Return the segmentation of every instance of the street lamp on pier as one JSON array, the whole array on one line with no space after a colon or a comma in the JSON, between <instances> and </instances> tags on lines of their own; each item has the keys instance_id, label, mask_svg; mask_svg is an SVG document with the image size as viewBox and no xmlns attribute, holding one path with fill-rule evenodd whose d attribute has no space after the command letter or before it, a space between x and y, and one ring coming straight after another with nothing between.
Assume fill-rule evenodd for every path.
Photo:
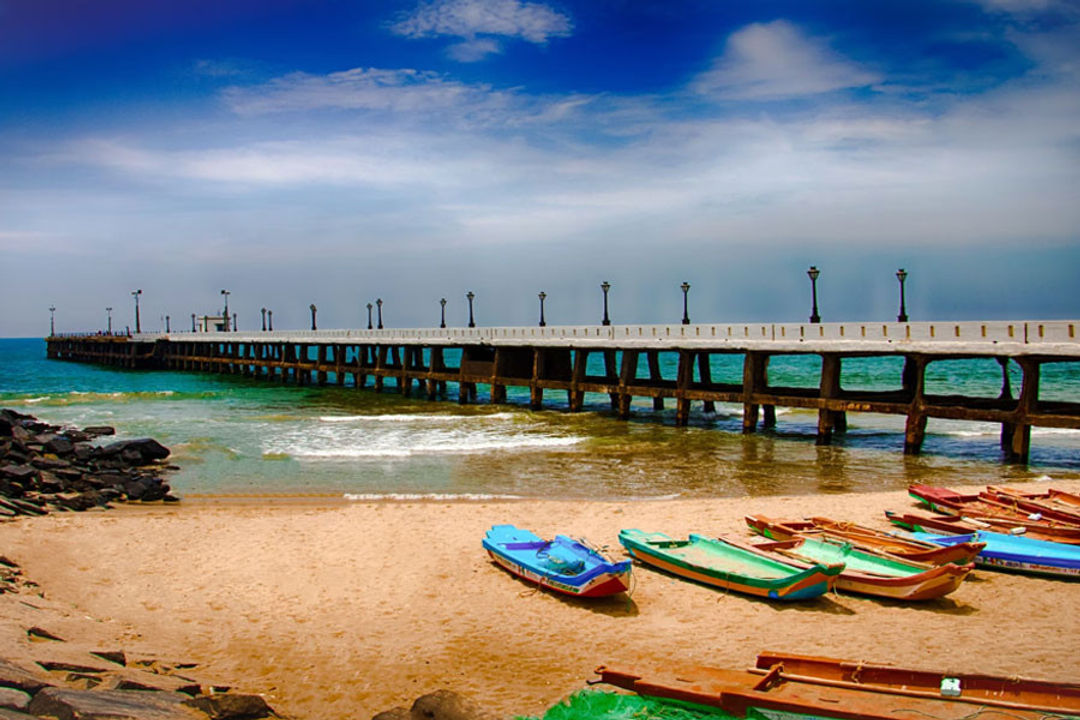
<instances>
[{"instance_id":1,"label":"street lamp on pier","mask_svg":"<svg viewBox=\"0 0 1080 720\"><path fill-rule=\"evenodd\" d=\"M445 307L447 302L445 298L441 298L439 302L441 307L440 324L440 328L446 328L445 317Z\"/></svg>"},{"instance_id":2,"label":"street lamp on pier","mask_svg":"<svg viewBox=\"0 0 1080 720\"><path fill-rule=\"evenodd\" d=\"M112 334L111 325L111 317L112 307L106 307L107 317L107 334L110 335Z\"/></svg>"},{"instance_id":3,"label":"street lamp on pier","mask_svg":"<svg viewBox=\"0 0 1080 720\"><path fill-rule=\"evenodd\" d=\"M196 314L192 312L191 316L192 326L192 331L193 333L197 331L196 320Z\"/></svg>"},{"instance_id":4,"label":"street lamp on pier","mask_svg":"<svg viewBox=\"0 0 1080 720\"><path fill-rule=\"evenodd\" d=\"M373 329L372 314L373 304L369 302L366 306L368 314L368 322L367 329L369 330Z\"/></svg>"},{"instance_id":5,"label":"street lamp on pier","mask_svg":"<svg viewBox=\"0 0 1080 720\"><path fill-rule=\"evenodd\" d=\"M600 285L603 293L603 313L602 326L608 326L611 324L608 311L608 295L611 285L609 282L605 281Z\"/></svg>"},{"instance_id":6,"label":"street lamp on pier","mask_svg":"<svg viewBox=\"0 0 1080 720\"><path fill-rule=\"evenodd\" d=\"M272 310L267 309L268 327L268 331L273 332L272 314Z\"/></svg>"},{"instance_id":7,"label":"street lamp on pier","mask_svg":"<svg viewBox=\"0 0 1080 720\"><path fill-rule=\"evenodd\" d=\"M130 292L134 298L135 304L135 316L136 334L141 333L140 315L139 308L139 298L143 292L140 288L135 291Z\"/></svg>"},{"instance_id":8,"label":"street lamp on pier","mask_svg":"<svg viewBox=\"0 0 1080 720\"><path fill-rule=\"evenodd\" d=\"M689 283L684 281L680 287L684 296L684 311L681 323L685 325L691 324L688 314L688 292L691 287Z\"/></svg>"},{"instance_id":9,"label":"street lamp on pier","mask_svg":"<svg viewBox=\"0 0 1080 720\"><path fill-rule=\"evenodd\" d=\"M50 337L55 336L55 324L54 320L56 307L51 304L49 308L50 314Z\"/></svg>"},{"instance_id":10,"label":"street lamp on pier","mask_svg":"<svg viewBox=\"0 0 1080 720\"><path fill-rule=\"evenodd\" d=\"M383 329L382 310L383 302L381 298L377 298L376 302L377 310L377 329Z\"/></svg>"},{"instance_id":11,"label":"street lamp on pier","mask_svg":"<svg viewBox=\"0 0 1080 720\"><path fill-rule=\"evenodd\" d=\"M908 322L908 316L906 312L905 295L905 282L908 275L904 268L900 268L896 273L896 276L899 282L900 294L900 308L897 320L899 322L904 323Z\"/></svg>"},{"instance_id":12,"label":"street lamp on pier","mask_svg":"<svg viewBox=\"0 0 1080 720\"><path fill-rule=\"evenodd\" d=\"M313 302L309 307L311 314L311 330L313 331L317 330L316 316L317 310L316 306Z\"/></svg>"},{"instance_id":13,"label":"street lamp on pier","mask_svg":"<svg viewBox=\"0 0 1080 720\"><path fill-rule=\"evenodd\" d=\"M261 309L261 315L262 321L261 328L264 333L267 329L267 310L264 306Z\"/></svg>"},{"instance_id":14,"label":"street lamp on pier","mask_svg":"<svg viewBox=\"0 0 1080 720\"><path fill-rule=\"evenodd\" d=\"M546 325L544 310L544 305L546 297L547 297L546 292L542 291L538 294L540 305L540 312L539 327L545 327Z\"/></svg>"},{"instance_id":15,"label":"street lamp on pier","mask_svg":"<svg viewBox=\"0 0 1080 720\"><path fill-rule=\"evenodd\" d=\"M820 323L821 319L818 310L816 290L816 283L821 271L815 266L811 266L807 272L812 284L812 312L809 319L809 323Z\"/></svg>"},{"instance_id":16,"label":"street lamp on pier","mask_svg":"<svg viewBox=\"0 0 1080 720\"><path fill-rule=\"evenodd\" d=\"M469 307L469 319L468 328L474 328L475 326L473 311L473 303L475 295L471 290L465 295L468 301Z\"/></svg>"},{"instance_id":17,"label":"street lamp on pier","mask_svg":"<svg viewBox=\"0 0 1080 720\"><path fill-rule=\"evenodd\" d=\"M171 332L170 323L170 316L166 314L165 319L165 325L166 333L170 333Z\"/></svg>"},{"instance_id":18,"label":"street lamp on pier","mask_svg":"<svg viewBox=\"0 0 1080 720\"><path fill-rule=\"evenodd\" d=\"M228 297L231 293L225 289L221 289L220 294L225 297L224 304L224 311L223 315L224 325L224 331L228 332L230 328L229 318Z\"/></svg>"}]
</instances>

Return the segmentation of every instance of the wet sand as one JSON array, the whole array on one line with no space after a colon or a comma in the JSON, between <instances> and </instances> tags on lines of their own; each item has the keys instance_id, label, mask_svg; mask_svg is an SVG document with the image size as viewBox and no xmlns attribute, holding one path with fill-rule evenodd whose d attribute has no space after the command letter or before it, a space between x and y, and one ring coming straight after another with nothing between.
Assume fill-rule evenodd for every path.
<instances>
[{"instance_id":1,"label":"wet sand","mask_svg":"<svg viewBox=\"0 0 1080 720\"><path fill-rule=\"evenodd\" d=\"M273 706L294 718L364 718L444 686L468 694L499 715L536 714L585 684L598 664L645 665L678 661L737 667L750 665L759 651L769 649L949 669L1074 680L1080 677L1080 584L979 571L950 597L920 605L836 595L810 602L781 604L725 593L636 567L632 595L597 602L576 601L541 592L492 565L479 543L493 523L514 523L548 537L557 532L586 536L621 558L618 529L632 527L682 536L690 532L747 534L742 517L749 512L787 518L818 514L887 528L881 511L914 507L904 492L620 503L551 501L322 503L268 499L189 501L177 506L122 507L111 511L56 515L0 524L0 548L46 593L40 610L20 603L24 596L0 595L0 639L9 657L33 657L43 651L17 625L52 623L70 651L122 647L130 653L199 662L198 675L264 695ZM1053 486L1080 492L1080 482L1053 482Z\"/></svg>"}]
</instances>

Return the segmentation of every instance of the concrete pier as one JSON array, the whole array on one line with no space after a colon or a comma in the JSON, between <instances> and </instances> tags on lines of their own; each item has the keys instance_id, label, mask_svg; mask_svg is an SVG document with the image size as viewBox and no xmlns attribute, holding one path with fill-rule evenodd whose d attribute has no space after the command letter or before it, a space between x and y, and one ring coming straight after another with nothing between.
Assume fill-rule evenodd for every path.
<instances>
[{"instance_id":1,"label":"concrete pier","mask_svg":"<svg viewBox=\"0 0 1080 720\"><path fill-rule=\"evenodd\" d=\"M1080 363L1079 321L998 321L994 322L646 325L301 331L54 336L47 339L49 357L129 368L164 369L238 374L272 382L325 385L329 383L366 387L370 375L376 392L392 389L407 396L417 390L431 399L445 396L449 383L457 384L457 402L477 402L479 385L489 386L489 402L506 403L508 387L528 388L530 408L542 409L546 392L565 392L570 412L581 410L586 392L608 395L613 413L628 419L633 397L651 397L653 410L662 410L666 399L674 400L676 424L687 424L692 402L711 412L717 403L737 403L743 406L743 432L776 426L776 406L818 410L817 443L828 444L835 433L845 432L849 411L906 415L904 452L920 453L929 417L1000 423L1003 456L1008 462L1028 462L1032 426L1080 428L1080 400L1039 400L1040 368L1052 363ZM989 358L1002 364L1002 390L997 397L968 397L961 394L931 395L926 393L926 369L936 361ZM845 389L842 382L844 361L884 355L904 359L895 391ZM788 387L770 385L769 360L787 355L820 356L821 370L812 386ZM741 356L741 382L716 382L712 376L714 355ZM1015 398L1006 367L1011 359L1019 365L1023 379ZM674 379L661 374L661 353L671 353L677 369ZM447 363L447 349L461 351L457 367ZM589 375L590 357L595 357L602 374Z\"/></svg>"}]
</instances>

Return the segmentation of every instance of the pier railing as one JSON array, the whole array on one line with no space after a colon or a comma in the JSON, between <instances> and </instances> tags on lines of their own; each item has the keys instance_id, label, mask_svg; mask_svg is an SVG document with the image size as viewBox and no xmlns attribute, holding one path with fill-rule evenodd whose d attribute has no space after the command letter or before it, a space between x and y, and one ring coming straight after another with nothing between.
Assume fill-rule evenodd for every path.
<instances>
[{"instance_id":1,"label":"pier railing","mask_svg":"<svg viewBox=\"0 0 1080 720\"><path fill-rule=\"evenodd\" d=\"M1052 353L1080 357L1080 339L1077 332L1080 321L1069 320L1029 321L984 321L899 323L865 322L829 323L758 323L641 325L525 326L521 327L350 329L262 331L141 333L131 339L148 342L164 339L206 342L308 342L312 343L357 342L436 345L523 344L557 347L584 343L600 347L694 348L705 347L735 351L773 348L790 352L813 352L862 347L869 351L896 352L900 347L923 352L964 352L965 347L978 354L1001 355Z\"/></svg>"}]
</instances>

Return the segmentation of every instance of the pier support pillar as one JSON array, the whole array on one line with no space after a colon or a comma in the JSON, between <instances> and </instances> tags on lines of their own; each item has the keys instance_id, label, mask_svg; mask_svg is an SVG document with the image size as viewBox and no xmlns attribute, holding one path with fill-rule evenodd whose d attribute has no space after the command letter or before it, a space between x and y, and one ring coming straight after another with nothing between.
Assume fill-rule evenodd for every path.
<instances>
[{"instance_id":1,"label":"pier support pillar","mask_svg":"<svg viewBox=\"0 0 1080 720\"><path fill-rule=\"evenodd\" d=\"M624 420L629 418L632 399L632 390L636 376L639 354L637 350L623 350L622 355L622 360L619 378L618 406L617 407L618 417Z\"/></svg>"},{"instance_id":2,"label":"pier support pillar","mask_svg":"<svg viewBox=\"0 0 1080 720\"><path fill-rule=\"evenodd\" d=\"M659 351L651 350L646 352L649 372L650 380L654 385L659 385L662 380L662 376L659 363ZM662 411L664 408L664 397L652 397L653 411Z\"/></svg>"},{"instance_id":3,"label":"pier support pillar","mask_svg":"<svg viewBox=\"0 0 1080 720\"><path fill-rule=\"evenodd\" d=\"M584 392L577 389L585 379L587 366L588 350L576 349L574 352L574 361L571 382L571 386L568 392L568 406L570 412L577 412L582 409L584 400Z\"/></svg>"},{"instance_id":4,"label":"pier support pillar","mask_svg":"<svg viewBox=\"0 0 1080 720\"><path fill-rule=\"evenodd\" d=\"M816 445L827 445L831 443L833 432L841 422L846 429L846 418L838 421L838 417L844 413L827 408L828 401L840 395L840 384L841 362L840 356L831 353L822 355L822 366L819 395L821 402L819 409L818 428L816 440Z\"/></svg>"},{"instance_id":5,"label":"pier support pillar","mask_svg":"<svg viewBox=\"0 0 1080 720\"><path fill-rule=\"evenodd\" d=\"M693 372L694 353L682 349L679 354L676 396L676 412L675 425L682 428L687 425L689 420L690 400L685 396L690 386Z\"/></svg>"},{"instance_id":6,"label":"pier support pillar","mask_svg":"<svg viewBox=\"0 0 1080 720\"><path fill-rule=\"evenodd\" d=\"M925 436L926 420L924 398L926 358L922 356L906 356L903 374L903 385L905 392L910 394L911 398L905 428L905 436L904 453L910 455L916 455L920 453Z\"/></svg>"},{"instance_id":7,"label":"pier support pillar","mask_svg":"<svg viewBox=\"0 0 1080 720\"><path fill-rule=\"evenodd\" d=\"M762 405L763 417L762 424L763 428L771 429L776 427L776 409L774 405Z\"/></svg>"},{"instance_id":8,"label":"pier support pillar","mask_svg":"<svg viewBox=\"0 0 1080 720\"><path fill-rule=\"evenodd\" d=\"M544 376L544 366L545 356L542 350L538 348L533 348L533 363L530 387L530 409L536 411L542 409L543 397L543 389L539 383L540 379Z\"/></svg>"},{"instance_id":9,"label":"pier support pillar","mask_svg":"<svg viewBox=\"0 0 1080 720\"><path fill-rule=\"evenodd\" d=\"M710 388L712 383L711 376L711 365L710 361L711 355L707 352L701 352L697 354L699 380L703 387ZM703 402L703 412L708 413L715 413L715 402L711 400L707 400ZM769 415L766 414L766 421Z\"/></svg>"},{"instance_id":10,"label":"pier support pillar","mask_svg":"<svg viewBox=\"0 0 1080 720\"><path fill-rule=\"evenodd\" d=\"M743 434L755 433L758 420L759 405L752 401L753 396L764 391L766 386L768 354L749 350L744 356L743 379L742 393L743 397L743 420L742 424Z\"/></svg>"},{"instance_id":11,"label":"pier support pillar","mask_svg":"<svg viewBox=\"0 0 1080 720\"><path fill-rule=\"evenodd\" d=\"M605 375L607 384L612 385L618 385L619 381L616 364L616 357L617 351L613 350L604 350ZM619 400L620 396L618 392L614 392L609 394L610 401L612 410L618 412L619 408Z\"/></svg>"},{"instance_id":12,"label":"pier support pillar","mask_svg":"<svg viewBox=\"0 0 1080 720\"><path fill-rule=\"evenodd\" d=\"M1027 464L1029 460L1031 427L1029 417L1036 409L1038 399L1041 365L1037 359L1027 358L1018 358L1018 362L1023 372L1022 384L1014 417L1010 446L1006 455L1006 460L1012 463Z\"/></svg>"}]
</instances>

